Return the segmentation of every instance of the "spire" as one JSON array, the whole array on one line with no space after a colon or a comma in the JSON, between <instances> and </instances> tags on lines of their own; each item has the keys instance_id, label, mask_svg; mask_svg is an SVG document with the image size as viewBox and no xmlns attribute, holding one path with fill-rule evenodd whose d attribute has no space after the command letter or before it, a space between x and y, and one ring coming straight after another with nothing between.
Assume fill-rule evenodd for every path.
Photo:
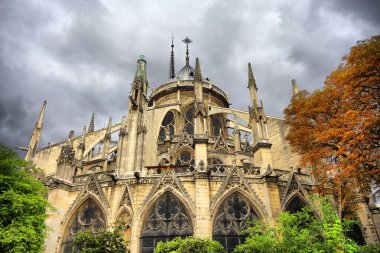
<instances>
[{"instance_id":1,"label":"spire","mask_svg":"<svg viewBox=\"0 0 380 253\"><path fill-rule=\"evenodd\" d=\"M291 80L292 86L292 88L293 96L297 94L299 91L297 83L295 79L293 79Z\"/></svg>"},{"instance_id":2,"label":"spire","mask_svg":"<svg viewBox=\"0 0 380 253\"><path fill-rule=\"evenodd\" d=\"M258 89L256 85L255 79L254 78L252 69L251 64L252 63L248 63L248 87L253 86L256 90Z\"/></svg>"},{"instance_id":3,"label":"spire","mask_svg":"<svg viewBox=\"0 0 380 253\"><path fill-rule=\"evenodd\" d=\"M36 128L40 130L42 129L43 125L43 120L45 112L45 110L47 102L46 99L43 103L43 105L40 113L39 118L36 124Z\"/></svg>"},{"instance_id":4,"label":"spire","mask_svg":"<svg viewBox=\"0 0 380 253\"><path fill-rule=\"evenodd\" d=\"M174 56L174 51L173 36L172 37L171 52L170 62L169 75L169 79L174 78L175 76L175 71Z\"/></svg>"},{"instance_id":5,"label":"spire","mask_svg":"<svg viewBox=\"0 0 380 253\"><path fill-rule=\"evenodd\" d=\"M92 113L92 115L89 126L87 133L91 133L94 132L94 113Z\"/></svg>"},{"instance_id":6,"label":"spire","mask_svg":"<svg viewBox=\"0 0 380 253\"><path fill-rule=\"evenodd\" d=\"M186 66L190 65L189 64L189 54L188 45L193 42L187 37L182 41L185 43L186 43Z\"/></svg>"},{"instance_id":7,"label":"spire","mask_svg":"<svg viewBox=\"0 0 380 253\"><path fill-rule=\"evenodd\" d=\"M197 82L202 82L202 78L201 69L199 61L199 59L197 56L195 66L194 76L194 80L195 82L199 81Z\"/></svg>"},{"instance_id":8,"label":"spire","mask_svg":"<svg viewBox=\"0 0 380 253\"><path fill-rule=\"evenodd\" d=\"M46 99L43 103L38 120L35 125L34 131L33 131L30 142L27 154L26 155L25 160L30 161L35 155L36 154L39 141L40 141L41 131L43 127L43 120L45 112L47 102Z\"/></svg>"}]
</instances>

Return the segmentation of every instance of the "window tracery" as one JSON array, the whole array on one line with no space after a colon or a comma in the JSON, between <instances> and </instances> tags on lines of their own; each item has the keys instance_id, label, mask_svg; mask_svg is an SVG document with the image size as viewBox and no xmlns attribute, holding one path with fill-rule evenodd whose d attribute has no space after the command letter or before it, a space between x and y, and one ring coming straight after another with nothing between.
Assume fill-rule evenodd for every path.
<instances>
[{"instance_id":1,"label":"window tracery","mask_svg":"<svg viewBox=\"0 0 380 253\"><path fill-rule=\"evenodd\" d=\"M156 203L144 223L141 236L141 251L144 253L152 253L155 247L159 241L168 241L178 236L185 237L193 235L193 229L189 215L181 201L172 194L167 191Z\"/></svg>"},{"instance_id":2,"label":"window tracery","mask_svg":"<svg viewBox=\"0 0 380 253\"><path fill-rule=\"evenodd\" d=\"M234 193L225 200L218 210L216 216L213 229L213 239L220 242L225 248L228 252L232 252L235 247L244 241L244 236L240 233L247 228L247 221L258 219L258 217L253 208L245 198L243 198L239 193Z\"/></svg>"},{"instance_id":3,"label":"window tracery","mask_svg":"<svg viewBox=\"0 0 380 253\"><path fill-rule=\"evenodd\" d=\"M184 128L186 132L190 134L194 134L194 106L191 106L186 110L185 115L185 121Z\"/></svg>"},{"instance_id":4,"label":"window tracery","mask_svg":"<svg viewBox=\"0 0 380 253\"><path fill-rule=\"evenodd\" d=\"M165 139L166 135L173 136L175 127L174 128L175 120L175 116L173 112L172 111L168 111L170 112L167 112L163 119L160 127L159 136L159 140L162 141Z\"/></svg>"},{"instance_id":5,"label":"window tracery","mask_svg":"<svg viewBox=\"0 0 380 253\"><path fill-rule=\"evenodd\" d=\"M96 231L96 230L105 228L105 218L103 213L100 208L95 201L90 198L85 201L77 211L73 217L72 221L68 227L65 237L62 244L63 253L72 253L72 244L75 236L78 232L86 230Z\"/></svg>"}]
</instances>

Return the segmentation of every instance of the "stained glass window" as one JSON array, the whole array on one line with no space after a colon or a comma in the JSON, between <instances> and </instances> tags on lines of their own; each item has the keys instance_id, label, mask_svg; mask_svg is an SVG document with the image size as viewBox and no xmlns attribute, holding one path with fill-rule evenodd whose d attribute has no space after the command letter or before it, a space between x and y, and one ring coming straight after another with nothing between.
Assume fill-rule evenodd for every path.
<instances>
[{"instance_id":1,"label":"stained glass window","mask_svg":"<svg viewBox=\"0 0 380 253\"><path fill-rule=\"evenodd\" d=\"M220 129L222 129L222 124L221 117L218 115L213 115L211 116L212 126L212 134L216 136L218 136L220 133Z\"/></svg>"},{"instance_id":2,"label":"stained glass window","mask_svg":"<svg viewBox=\"0 0 380 253\"><path fill-rule=\"evenodd\" d=\"M168 134L171 136L175 135L174 134L174 127L175 119L174 114L172 111L168 111L170 112L167 112L161 124L160 130L159 133L159 140L162 141L164 140L166 135Z\"/></svg>"},{"instance_id":3,"label":"stained glass window","mask_svg":"<svg viewBox=\"0 0 380 253\"><path fill-rule=\"evenodd\" d=\"M70 253L73 251L72 247L72 243L76 234L81 231L88 230L95 231L99 229L105 228L105 218L103 213L95 201L90 198L85 201L77 211L71 221L62 244L63 252L66 253Z\"/></svg>"},{"instance_id":4,"label":"stained glass window","mask_svg":"<svg viewBox=\"0 0 380 253\"><path fill-rule=\"evenodd\" d=\"M165 242L179 236L184 238L185 237L193 235L193 229L189 215L181 201L172 194L167 191L155 204L148 217L145 221L143 227L141 237L141 253L153 253L154 249L159 241Z\"/></svg>"},{"instance_id":5,"label":"stained glass window","mask_svg":"<svg viewBox=\"0 0 380 253\"><path fill-rule=\"evenodd\" d=\"M253 208L246 199L239 194L238 193L234 193L226 199L222 205L218 209L214 223L213 230L213 239L220 242L225 248L228 252L232 252L235 247L240 244L244 242L244 236L240 233L247 228L247 221L258 219L258 217Z\"/></svg>"},{"instance_id":6,"label":"stained glass window","mask_svg":"<svg viewBox=\"0 0 380 253\"><path fill-rule=\"evenodd\" d=\"M184 127L187 133L192 134L194 134L194 107L192 106L190 106L187 110L185 114L185 125Z\"/></svg>"}]
</instances>

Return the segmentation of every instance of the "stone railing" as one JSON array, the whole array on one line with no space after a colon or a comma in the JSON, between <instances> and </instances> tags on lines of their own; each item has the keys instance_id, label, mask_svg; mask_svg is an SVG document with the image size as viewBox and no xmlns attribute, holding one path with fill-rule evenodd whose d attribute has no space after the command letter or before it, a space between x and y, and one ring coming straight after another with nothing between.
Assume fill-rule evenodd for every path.
<instances>
[{"instance_id":1,"label":"stone railing","mask_svg":"<svg viewBox=\"0 0 380 253\"><path fill-rule=\"evenodd\" d=\"M148 177L149 176L160 175L164 172L168 170L174 171L177 174L189 174L194 173L195 169L194 165L170 165L166 166L150 166L146 167Z\"/></svg>"},{"instance_id":2,"label":"stone railing","mask_svg":"<svg viewBox=\"0 0 380 253\"><path fill-rule=\"evenodd\" d=\"M93 173L93 174L98 180L99 182L102 181L108 181L113 179L110 176L111 173L112 175L115 171L113 170L111 171L104 171ZM87 182L89 178L92 174L92 173L87 174L75 176L73 178L73 183L81 184Z\"/></svg>"}]
</instances>

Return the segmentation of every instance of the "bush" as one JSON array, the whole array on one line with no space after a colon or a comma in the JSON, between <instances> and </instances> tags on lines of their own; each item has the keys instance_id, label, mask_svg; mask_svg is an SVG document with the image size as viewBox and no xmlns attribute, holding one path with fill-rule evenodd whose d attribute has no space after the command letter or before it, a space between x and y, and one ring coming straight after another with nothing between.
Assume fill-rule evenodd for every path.
<instances>
[{"instance_id":1,"label":"bush","mask_svg":"<svg viewBox=\"0 0 380 253\"><path fill-rule=\"evenodd\" d=\"M74 246L75 252L80 253L124 253L129 252L127 245L127 242L123 239L123 235L122 226L116 226L113 231L108 231L104 229L97 230L96 232L88 231L82 231L77 234L74 239Z\"/></svg>"},{"instance_id":2,"label":"bush","mask_svg":"<svg viewBox=\"0 0 380 253\"><path fill-rule=\"evenodd\" d=\"M191 237L188 237L184 239L178 237L168 242L159 242L154 252L155 253L225 253L223 246L219 242L208 239L203 239Z\"/></svg>"},{"instance_id":3,"label":"bush","mask_svg":"<svg viewBox=\"0 0 380 253\"><path fill-rule=\"evenodd\" d=\"M307 207L300 211L292 214L285 212L280 214L276 227L271 227L262 221L255 221L252 226L245 231L248 235L245 242L235 248L235 253L295 253L302 252L306 253L310 252L327 253L337 252L342 253L353 253L358 252L358 246L352 239L345 237L345 231L349 228L353 221L340 220L337 215L330 202L325 198L318 198L314 197L314 201L319 204L312 205L313 208ZM319 217L311 211L317 211Z\"/></svg>"},{"instance_id":4,"label":"bush","mask_svg":"<svg viewBox=\"0 0 380 253\"><path fill-rule=\"evenodd\" d=\"M361 246L359 249L358 253L376 253L380 252L380 244L368 244L370 245Z\"/></svg>"}]
</instances>

